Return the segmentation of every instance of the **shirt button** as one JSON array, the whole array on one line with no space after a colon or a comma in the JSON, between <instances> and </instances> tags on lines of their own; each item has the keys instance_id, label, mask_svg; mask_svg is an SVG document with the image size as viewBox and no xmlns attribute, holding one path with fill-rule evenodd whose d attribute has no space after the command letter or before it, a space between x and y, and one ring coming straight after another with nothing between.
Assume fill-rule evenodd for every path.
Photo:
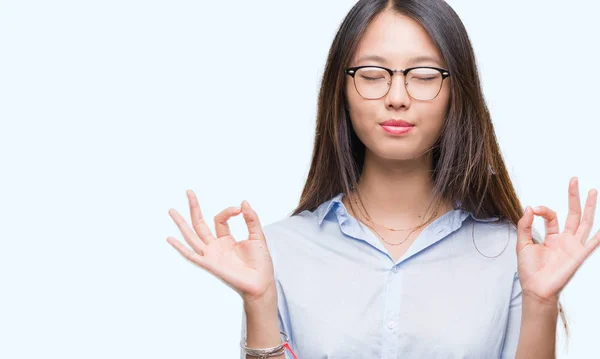
<instances>
[{"instance_id":1,"label":"shirt button","mask_svg":"<svg viewBox=\"0 0 600 359\"><path fill-rule=\"evenodd\" d=\"M394 273L397 273L398 271L397 265L396 267L395 265L392 269L393 274Z\"/></svg>"},{"instance_id":2,"label":"shirt button","mask_svg":"<svg viewBox=\"0 0 600 359\"><path fill-rule=\"evenodd\" d=\"M393 321L389 321L388 324L388 328L392 329L393 327L394 329L395 323Z\"/></svg>"}]
</instances>

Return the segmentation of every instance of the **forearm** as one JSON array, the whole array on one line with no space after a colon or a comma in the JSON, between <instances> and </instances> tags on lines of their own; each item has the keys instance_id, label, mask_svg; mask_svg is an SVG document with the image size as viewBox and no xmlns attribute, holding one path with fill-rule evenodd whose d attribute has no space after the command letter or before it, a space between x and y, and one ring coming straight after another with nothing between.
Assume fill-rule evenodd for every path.
<instances>
[{"instance_id":1,"label":"forearm","mask_svg":"<svg viewBox=\"0 0 600 359\"><path fill-rule=\"evenodd\" d=\"M244 303L244 308L246 316L246 337L247 347L252 348L265 348L276 347L282 343L282 337L280 333L279 326L277 303L277 294L273 293L262 300L249 303ZM277 356L269 357L277 359L284 359L286 355L282 354ZM246 355L246 359L257 359L254 356Z\"/></svg>"},{"instance_id":2,"label":"forearm","mask_svg":"<svg viewBox=\"0 0 600 359\"><path fill-rule=\"evenodd\" d=\"M524 295L522 303L522 315L519 339L516 356L517 359L555 359L556 334L558 315L558 309L557 304L550 302L545 302Z\"/></svg>"}]
</instances>

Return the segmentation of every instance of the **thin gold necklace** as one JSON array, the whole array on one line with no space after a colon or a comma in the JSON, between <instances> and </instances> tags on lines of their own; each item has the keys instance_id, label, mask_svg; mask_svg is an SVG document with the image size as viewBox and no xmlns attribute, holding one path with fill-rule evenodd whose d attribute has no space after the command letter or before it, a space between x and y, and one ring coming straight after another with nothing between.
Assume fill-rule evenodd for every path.
<instances>
[{"instance_id":1,"label":"thin gold necklace","mask_svg":"<svg viewBox=\"0 0 600 359\"><path fill-rule=\"evenodd\" d=\"M422 224L418 226L404 229L398 229L390 228L378 223L374 222L368 214L368 213L362 201L362 198L360 198L360 195L357 190L357 195L359 198L360 202L360 206L364 212L365 216L369 222L370 222L386 229L392 231L404 231L408 230L417 229L422 226L425 224ZM356 199L357 198L354 198L354 202L358 205L359 205Z\"/></svg>"},{"instance_id":2,"label":"thin gold necklace","mask_svg":"<svg viewBox=\"0 0 600 359\"><path fill-rule=\"evenodd\" d=\"M386 241L380 233L371 226L363 222L367 227L371 229L386 243L390 245L395 246L402 244L407 241L410 236L413 232L427 224L429 221L421 224L415 227L404 229L397 229L389 228L373 221L369 215L363 204L357 189L357 195L361 203L359 204L355 197L353 198L356 205L361 208L361 212L364 211L364 214L367 220L372 223L380 226L391 231L411 230L405 238L405 239L397 243L393 243ZM437 215L437 209L433 216Z\"/></svg>"},{"instance_id":3,"label":"thin gold necklace","mask_svg":"<svg viewBox=\"0 0 600 359\"><path fill-rule=\"evenodd\" d=\"M386 243L392 246L397 246L402 244L407 241L409 237L416 229L416 228L411 231L405 238L405 239L397 243L392 243L385 240L382 235L371 226L363 222L363 224L371 229Z\"/></svg>"}]
</instances>

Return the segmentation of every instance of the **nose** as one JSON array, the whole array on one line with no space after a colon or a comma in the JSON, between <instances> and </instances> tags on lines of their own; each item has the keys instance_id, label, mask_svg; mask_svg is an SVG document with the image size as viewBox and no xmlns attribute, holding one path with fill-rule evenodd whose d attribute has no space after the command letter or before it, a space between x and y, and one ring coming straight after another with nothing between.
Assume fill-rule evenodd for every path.
<instances>
[{"instance_id":1,"label":"nose","mask_svg":"<svg viewBox=\"0 0 600 359\"><path fill-rule=\"evenodd\" d=\"M403 106L406 107L410 106L411 99L407 91L405 83L406 80L402 73L395 73L390 79L391 82L389 90L385 97L385 101L386 107L390 107L399 108Z\"/></svg>"}]
</instances>

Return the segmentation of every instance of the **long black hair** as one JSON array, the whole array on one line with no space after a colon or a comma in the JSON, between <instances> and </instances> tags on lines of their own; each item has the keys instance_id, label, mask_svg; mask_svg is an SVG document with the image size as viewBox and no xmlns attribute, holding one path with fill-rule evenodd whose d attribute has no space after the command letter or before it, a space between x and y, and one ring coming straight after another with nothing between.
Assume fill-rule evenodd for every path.
<instances>
[{"instance_id":1,"label":"long black hair","mask_svg":"<svg viewBox=\"0 0 600 359\"><path fill-rule=\"evenodd\" d=\"M385 11L392 10L416 20L427 31L445 62L450 73L450 99L441 135L432 148L435 205L440 205L444 200L459 204L476 217L496 217L507 220L516 226L524 212L506 168L497 140L489 111L484 99L474 52L466 30L458 15L444 0L359 0L349 12L341 24L330 48L319 92L315 138L309 173L297 207L290 215L295 215L305 210L313 211L323 202L342 192L347 196L357 184L361 174L365 155L365 147L352 128L345 93L346 76L343 70L348 67L361 37L375 17ZM568 338L568 326L562 305L559 301L559 311Z\"/></svg>"}]
</instances>

